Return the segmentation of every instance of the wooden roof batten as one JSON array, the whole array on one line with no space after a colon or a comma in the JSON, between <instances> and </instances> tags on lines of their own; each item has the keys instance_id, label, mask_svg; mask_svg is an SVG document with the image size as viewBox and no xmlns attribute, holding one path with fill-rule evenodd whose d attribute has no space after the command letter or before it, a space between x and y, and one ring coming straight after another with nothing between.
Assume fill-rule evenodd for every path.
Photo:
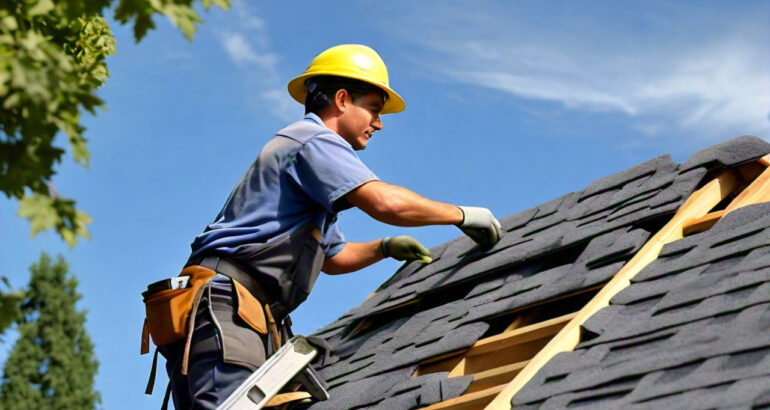
<instances>
[{"instance_id":1,"label":"wooden roof batten","mask_svg":"<svg viewBox=\"0 0 770 410\"><path fill-rule=\"evenodd\" d=\"M770 201L770 154L750 164L755 167L760 166L759 170L747 177L746 173L735 168L724 170L701 188L690 195L667 224L660 229L580 310L555 318L532 324L520 314L502 333L480 340L460 355L454 354L445 362L450 370L449 377L472 375L473 381L464 395L423 408L428 410L449 409L510 409L512 398L549 360L559 353L574 350L580 340L580 329L584 322L599 310L609 305L610 299L630 285L631 279L646 266L657 258L665 244L678 240L691 233L707 230L725 215L739 208L757 203ZM714 207L727 201L728 196L738 194L724 209L711 212ZM519 355L518 348L530 351ZM746 180L751 180L747 187Z\"/></svg>"}]
</instances>

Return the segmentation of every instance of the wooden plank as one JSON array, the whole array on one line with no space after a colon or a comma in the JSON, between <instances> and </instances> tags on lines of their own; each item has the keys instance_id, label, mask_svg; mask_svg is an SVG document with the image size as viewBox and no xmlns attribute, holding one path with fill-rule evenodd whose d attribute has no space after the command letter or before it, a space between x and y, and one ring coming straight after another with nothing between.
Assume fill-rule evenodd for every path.
<instances>
[{"instance_id":1,"label":"wooden plank","mask_svg":"<svg viewBox=\"0 0 770 410\"><path fill-rule=\"evenodd\" d=\"M454 410L481 409L503 390L506 385L501 385L471 393L465 394L456 398L437 403L423 408L425 410L451 409Z\"/></svg>"},{"instance_id":2,"label":"wooden plank","mask_svg":"<svg viewBox=\"0 0 770 410\"><path fill-rule=\"evenodd\" d=\"M519 314L518 314L515 319L511 322L511 324L507 326L504 332L510 331L520 327L524 323L525 315L526 317L528 312L523 312Z\"/></svg>"},{"instance_id":3,"label":"wooden plank","mask_svg":"<svg viewBox=\"0 0 770 410\"><path fill-rule=\"evenodd\" d=\"M628 286L632 278L659 255L663 245L683 237L683 226L684 222L707 214L712 208L733 191L740 181L740 175L735 170L726 170L689 197L668 223L649 240L635 255L569 323L532 359L485 409L510 409L512 398L535 374L547 362L558 353L573 350L580 340L580 327L586 320L600 309L608 306L610 299L620 291Z\"/></svg>"},{"instance_id":4,"label":"wooden plank","mask_svg":"<svg viewBox=\"0 0 770 410\"><path fill-rule=\"evenodd\" d=\"M570 314L482 339L476 342L465 354L463 358L449 373L449 377L453 377L475 373L480 369L494 368L521 359L523 354L527 360L546 343L531 343L527 346L518 346L554 335L570 320L575 316L577 312ZM502 351L517 345L517 350L513 352Z\"/></svg>"},{"instance_id":5,"label":"wooden plank","mask_svg":"<svg viewBox=\"0 0 770 410\"><path fill-rule=\"evenodd\" d=\"M308 392L301 391L299 392L292 392L277 394L266 403L263 407L275 407L283 405L292 402L300 400L308 399L312 397Z\"/></svg>"},{"instance_id":6,"label":"wooden plank","mask_svg":"<svg viewBox=\"0 0 770 410\"><path fill-rule=\"evenodd\" d=\"M723 210L710 213L700 218L695 218L685 223L683 227L684 235L688 235L692 233L701 232L710 229L720 219L727 213L744 206L756 203L770 201L770 185L768 185L770 168L766 166L770 164L770 154L755 162L747 164L737 168L744 180L750 181L750 185L745 187L739 195Z\"/></svg>"},{"instance_id":7,"label":"wooden plank","mask_svg":"<svg viewBox=\"0 0 770 410\"><path fill-rule=\"evenodd\" d=\"M469 356L465 358L463 374L468 375L474 374L512 363L531 360L551 339L553 334L534 340L510 346L509 347L477 355Z\"/></svg>"},{"instance_id":8,"label":"wooden plank","mask_svg":"<svg viewBox=\"0 0 770 410\"><path fill-rule=\"evenodd\" d=\"M530 324L533 318L539 314L542 310L542 306L537 306L527 311L523 311L519 314L516 317L508 327L504 330L505 332L513 330L526 325Z\"/></svg>"},{"instance_id":9,"label":"wooden plank","mask_svg":"<svg viewBox=\"0 0 770 410\"><path fill-rule=\"evenodd\" d=\"M448 377L455 377L459 376L466 375L466 370L467 358L463 357L459 363L452 369L448 375Z\"/></svg>"},{"instance_id":10,"label":"wooden plank","mask_svg":"<svg viewBox=\"0 0 770 410\"><path fill-rule=\"evenodd\" d=\"M753 162L747 163L739 166L735 168L740 174L746 186L747 185L756 178L768 167L757 161Z\"/></svg>"},{"instance_id":11,"label":"wooden plank","mask_svg":"<svg viewBox=\"0 0 770 410\"><path fill-rule=\"evenodd\" d=\"M445 371L455 371L450 377L466 374L462 371L465 363L459 364L463 357L457 355L462 355L470 349L468 348L461 350L447 353L423 361L415 372L414 377L431 373ZM542 311L544 306L560 301L567 298L600 289L603 285L598 285L588 288L582 289L573 293L556 297L517 309L506 313L506 315L516 315L511 324L506 328L504 332L514 330L528 324Z\"/></svg>"},{"instance_id":12,"label":"wooden plank","mask_svg":"<svg viewBox=\"0 0 770 410\"><path fill-rule=\"evenodd\" d=\"M473 375L473 381L466 391L466 393L469 393L482 390L507 383L515 377L515 375L525 367L528 361L523 361L515 363L509 364L477 373Z\"/></svg>"},{"instance_id":13,"label":"wooden plank","mask_svg":"<svg viewBox=\"0 0 770 410\"><path fill-rule=\"evenodd\" d=\"M709 229L720 219L726 214L726 210L722 210L707 214L702 217L692 219L686 222L683 226L683 234L686 236L692 233L701 232Z\"/></svg>"},{"instance_id":14,"label":"wooden plank","mask_svg":"<svg viewBox=\"0 0 770 410\"><path fill-rule=\"evenodd\" d=\"M424 362L419 365L413 377L416 377L427 374L447 371L448 372L454 369L463 358L463 354L456 352L448 355L443 355L438 358L433 358L428 362Z\"/></svg>"},{"instance_id":15,"label":"wooden plank","mask_svg":"<svg viewBox=\"0 0 770 410\"><path fill-rule=\"evenodd\" d=\"M577 315L577 311L569 314L559 317L489 337L480 340L475 343L466 354L466 357L486 353L503 349L513 345L519 344L538 339L551 335L555 335L564 325Z\"/></svg>"},{"instance_id":16,"label":"wooden plank","mask_svg":"<svg viewBox=\"0 0 770 410\"><path fill-rule=\"evenodd\" d=\"M745 206L758 203L770 201L770 167L768 167L725 208L726 212L728 213Z\"/></svg>"}]
</instances>

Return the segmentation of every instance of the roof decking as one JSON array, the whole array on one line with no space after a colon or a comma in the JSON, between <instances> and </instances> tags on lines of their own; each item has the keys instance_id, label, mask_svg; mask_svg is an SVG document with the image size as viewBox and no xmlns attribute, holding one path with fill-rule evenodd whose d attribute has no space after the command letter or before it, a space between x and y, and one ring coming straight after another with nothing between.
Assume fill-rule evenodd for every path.
<instances>
[{"instance_id":1,"label":"roof decking","mask_svg":"<svg viewBox=\"0 0 770 410\"><path fill-rule=\"evenodd\" d=\"M677 165L665 155L590 184L585 190L569 194L502 220L506 235L492 250L480 251L469 238L461 237L432 249L435 261L429 265L407 264L361 305L316 333L330 342L334 349L315 365L331 387L331 400L314 404L313 409L367 408L415 408L441 402L476 389L481 373L489 380L515 374L516 362L497 367L493 378L488 366L458 371L460 355L476 351L484 341L496 342L531 331L526 326L516 333L516 319L535 315L534 306L568 296L573 304L580 302L581 292L587 295L611 279L670 218L688 197L717 171L758 159L770 152L770 145L755 137L740 137L694 154L685 164ZM672 303L678 290L691 297L698 292L687 287L692 281L716 292L729 275L739 289L750 276L736 274L736 266L717 261L713 270L709 261L718 259L720 246L710 247L690 238L716 238L713 243L727 240L717 234L730 226L743 230L750 207L732 212L711 229L668 245L659 259L638 274L634 284L612 300L613 305L590 317L578 351L555 356L514 398L515 403L526 407L608 403L608 407L637 402L635 397L655 396L646 384L633 384L628 374L648 383L654 368L655 357L646 352L685 346L686 336L670 335L672 340L649 336L673 326L690 327L690 322L673 325L664 320L680 310L665 310L655 315L649 288L672 293L657 294L660 303ZM707 264L703 271L723 273L704 286L701 272L676 279L669 273L640 282L651 269L657 269L671 255L687 256L669 250L689 240L699 249L690 259ZM682 384L674 367L657 389L696 385L707 369ZM530 338L501 355L510 356L529 350L535 352L549 340ZM542 322L572 311L551 311L562 302L550 304L536 315ZM742 371L737 391L757 385L745 381L751 371ZM716 301L709 318L728 314ZM718 344L702 343L703 352L717 352ZM628 337L637 338L640 347L617 348L628 343ZM743 339L740 332L723 336L723 340ZM612 395L632 385L633 394ZM594 378L592 372L613 374L606 379ZM742 237L732 242L745 246L750 240ZM769 320L757 313L756 326ZM439 360L448 356L457 358L446 365ZM646 296L637 298L626 296L632 291ZM770 297L770 292L761 287L756 291ZM748 337L748 342L760 342L759 338ZM618 369L608 373L602 366ZM710 296L718 298L730 290ZM528 354L523 363L535 354Z\"/></svg>"}]
</instances>

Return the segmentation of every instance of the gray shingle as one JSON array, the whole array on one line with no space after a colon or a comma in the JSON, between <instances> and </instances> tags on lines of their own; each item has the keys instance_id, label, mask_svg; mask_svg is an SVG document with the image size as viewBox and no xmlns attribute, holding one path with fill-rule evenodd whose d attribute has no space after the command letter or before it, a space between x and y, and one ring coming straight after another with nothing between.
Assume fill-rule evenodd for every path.
<instances>
[{"instance_id":1,"label":"gray shingle","mask_svg":"<svg viewBox=\"0 0 770 410\"><path fill-rule=\"evenodd\" d=\"M435 262L425 265L416 262L405 264L367 300L318 332L333 348L318 370L331 386L332 400L312 405L312 409L374 408L393 409L420 407L461 395L470 383L469 377L447 378L445 372L412 377L419 364L430 358L464 349L486 336L495 317L556 297L601 285L612 277L673 214L711 171L756 159L770 152L770 145L754 137L740 137L696 153L682 167L664 155L592 183L582 191L570 193L536 207L500 219L506 236L490 250L482 250L465 235L430 249ZM601 310L586 322L578 350L555 356L516 397L517 408L560 408L569 406L662 408L681 407L683 403L714 403L726 407L770 402L766 371L770 316L770 205L743 208L725 217L710 230L664 246L661 256L634 278L631 286L616 296L609 307Z\"/></svg>"},{"instance_id":2,"label":"gray shingle","mask_svg":"<svg viewBox=\"0 0 770 410\"><path fill-rule=\"evenodd\" d=\"M682 167L683 171L700 167L707 167L711 168L718 167L722 168L737 165L754 160L770 153L770 144L760 138L748 135L744 135L731 139L727 141L699 151L692 155Z\"/></svg>"},{"instance_id":3,"label":"gray shingle","mask_svg":"<svg viewBox=\"0 0 770 410\"><path fill-rule=\"evenodd\" d=\"M737 391L755 391L756 398L769 389L760 383L770 377L770 243L770 202L736 210L718 222L712 229L671 244L665 250L668 256L649 265L638 274L631 285L613 298L609 307L601 310L586 322L586 332L591 336L583 341L574 352L561 354L546 364L514 398L514 405L536 405L546 408L587 404L599 408L638 406L694 407L690 401L696 394L705 397L719 397L720 406L738 406L754 404L748 395L731 394Z\"/></svg>"}]
</instances>

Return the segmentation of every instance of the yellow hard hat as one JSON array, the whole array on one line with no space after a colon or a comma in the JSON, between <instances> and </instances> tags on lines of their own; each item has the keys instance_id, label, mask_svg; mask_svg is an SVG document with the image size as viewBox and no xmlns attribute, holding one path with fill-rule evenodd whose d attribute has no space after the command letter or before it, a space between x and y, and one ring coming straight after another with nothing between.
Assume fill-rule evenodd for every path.
<instances>
[{"instance_id":1,"label":"yellow hard hat","mask_svg":"<svg viewBox=\"0 0 770 410\"><path fill-rule=\"evenodd\" d=\"M405 110L405 102L396 92L389 87L388 73L384 62L374 50L367 46L354 44L346 44L332 47L324 51L315 57L305 72L288 83L289 94L299 103L304 104L307 93L306 80L312 77L325 75L356 79L373 85L383 90L388 97L380 114L396 113Z\"/></svg>"}]
</instances>

